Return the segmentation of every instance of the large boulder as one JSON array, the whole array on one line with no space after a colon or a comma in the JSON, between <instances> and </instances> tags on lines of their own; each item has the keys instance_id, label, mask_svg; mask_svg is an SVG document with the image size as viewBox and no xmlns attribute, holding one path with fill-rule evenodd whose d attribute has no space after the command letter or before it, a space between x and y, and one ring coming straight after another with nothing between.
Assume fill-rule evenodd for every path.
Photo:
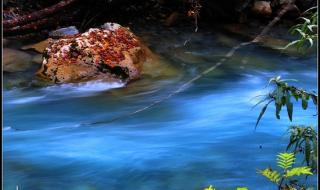
<instances>
[{"instance_id":1,"label":"large boulder","mask_svg":"<svg viewBox=\"0 0 320 190\"><path fill-rule=\"evenodd\" d=\"M141 72L142 66L146 59L147 49L129 29L114 23L106 23L100 28L92 28L88 31L84 33L68 36L55 40L50 40L48 49L46 48L43 54L43 61L41 69L37 72L37 76L43 79L56 83L60 83L79 82L97 79L111 80L122 80L129 81L139 78Z\"/></svg>"}]
</instances>

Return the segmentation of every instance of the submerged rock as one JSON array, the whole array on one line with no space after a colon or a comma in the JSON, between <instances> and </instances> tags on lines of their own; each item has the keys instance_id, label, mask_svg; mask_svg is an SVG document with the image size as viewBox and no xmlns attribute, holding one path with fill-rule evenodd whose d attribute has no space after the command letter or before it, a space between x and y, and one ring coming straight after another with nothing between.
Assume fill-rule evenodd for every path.
<instances>
[{"instance_id":1,"label":"submerged rock","mask_svg":"<svg viewBox=\"0 0 320 190\"><path fill-rule=\"evenodd\" d=\"M38 54L34 55L32 59L32 63L41 64L42 64L42 55L41 54Z\"/></svg>"},{"instance_id":2,"label":"submerged rock","mask_svg":"<svg viewBox=\"0 0 320 190\"><path fill-rule=\"evenodd\" d=\"M31 65L30 63L31 63L32 56L24 52L17 50L8 48L4 48L3 51L3 71L8 72L15 72L24 71L28 69Z\"/></svg>"},{"instance_id":3,"label":"submerged rock","mask_svg":"<svg viewBox=\"0 0 320 190\"><path fill-rule=\"evenodd\" d=\"M44 50L48 47L50 39L46 39L46 40L36 43L23 46L23 47L20 48L23 50L33 50L39 53L43 53Z\"/></svg>"},{"instance_id":4,"label":"submerged rock","mask_svg":"<svg viewBox=\"0 0 320 190\"><path fill-rule=\"evenodd\" d=\"M146 48L130 30L117 24L107 23L100 28L92 28L88 31L84 33L65 37L57 40L51 40L48 48L46 48L43 54L43 59L42 68L37 72L37 76L43 79L56 83L78 82L97 79L111 80L123 80L128 81L136 79L140 77L141 70L142 66L146 59Z\"/></svg>"}]
</instances>

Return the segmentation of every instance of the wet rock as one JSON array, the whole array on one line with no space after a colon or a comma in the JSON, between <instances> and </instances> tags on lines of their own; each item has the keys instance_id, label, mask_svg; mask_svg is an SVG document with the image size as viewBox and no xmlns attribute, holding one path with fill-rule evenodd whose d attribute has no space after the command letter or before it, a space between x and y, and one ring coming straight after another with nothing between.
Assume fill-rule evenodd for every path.
<instances>
[{"instance_id":1,"label":"wet rock","mask_svg":"<svg viewBox=\"0 0 320 190\"><path fill-rule=\"evenodd\" d=\"M30 67L31 66L30 62L31 63L32 56L24 52L13 49L8 48L4 48L3 51L3 71L6 72L15 72L24 71Z\"/></svg>"},{"instance_id":2,"label":"wet rock","mask_svg":"<svg viewBox=\"0 0 320 190\"><path fill-rule=\"evenodd\" d=\"M121 80L130 81L139 78L140 76L142 66L146 59L146 48L130 30L115 23L106 23L100 28L92 28L88 31L84 33L61 38L57 40L51 40L47 49L45 49L43 62L41 69L37 72L37 76L48 81L56 83L63 83L87 81L96 79L113 80Z\"/></svg>"},{"instance_id":3,"label":"wet rock","mask_svg":"<svg viewBox=\"0 0 320 190\"><path fill-rule=\"evenodd\" d=\"M62 28L49 32L49 37L54 38L58 38L63 37L75 35L80 33L79 32L78 29L74 26L70 26L68 27Z\"/></svg>"},{"instance_id":4,"label":"wet rock","mask_svg":"<svg viewBox=\"0 0 320 190\"><path fill-rule=\"evenodd\" d=\"M43 58L41 54L36 54L38 55L33 56L32 61L32 63L41 64L42 64Z\"/></svg>"},{"instance_id":5,"label":"wet rock","mask_svg":"<svg viewBox=\"0 0 320 190\"><path fill-rule=\"evenodd\" d=\"M266 1L255 1L251 9L251 11L254 15L261 16L270 16L272 13L271 5L270 2Z\"/></svg>"},{"instance_id":6,"label":"wet rock","mask_svg":"<svg viewBox=\"0 0 320 190\"><path fill-rule=\"evenodd\" d=\"M33 44L31 44L21 47L22 50L33 50L39 53L43 53L44 50L48 47L49 43L49 41L52 39L46 39L46 40Z\"/></svg>"}]
</instances>

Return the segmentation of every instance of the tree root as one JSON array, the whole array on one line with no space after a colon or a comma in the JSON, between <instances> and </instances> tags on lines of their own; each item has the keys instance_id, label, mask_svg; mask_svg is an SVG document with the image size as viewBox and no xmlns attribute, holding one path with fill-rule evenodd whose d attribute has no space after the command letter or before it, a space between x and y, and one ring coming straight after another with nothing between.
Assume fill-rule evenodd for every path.
<instances>
[{"instance_id":1,"label":"tree root","mask_svg":"<svg viewBox=\"0 0 320 190\"><path fill-rule=\"evenodd\" d=\"M72 20L72 18L66 17L61 17L61 15L54 15L56 16L44 18L40 20L35 21L24 25L10 28L4 28L3 33L3 34L7 36L22 35L28 33L32 33L41 30L50 28L66 22Z\"/></svg>"},{"instance_id":2,"label":"tree root","mask_svg":"<svg viewBox=\"0 0 320 190\"><path fill-rule=\"evenodd\" d=\"M50 7L45 8L41 10L34 12L30 14L21 16L14 19L6 20L3 21L3 26L4 28L8 28L15 27L19 25L23 25L39 19L45 18L47 16L57 12L58 11L63 9L67 6L78 0L63 0L58 3Z\"/></svg>"}]
</instances>

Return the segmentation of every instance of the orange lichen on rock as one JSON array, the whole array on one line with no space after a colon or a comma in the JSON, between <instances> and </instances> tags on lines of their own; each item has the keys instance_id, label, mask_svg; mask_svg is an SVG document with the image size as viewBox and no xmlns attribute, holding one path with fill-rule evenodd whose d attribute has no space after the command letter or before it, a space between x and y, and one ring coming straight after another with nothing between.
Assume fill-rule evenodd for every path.
<instances>
[{"instance_id":1,"label":"orange lichen on rock","mask_svg":"<svg viewBox=\"0 0 320 190\"><path fill-rule=\"evenodd\" d=\"M138 78L140 75L142 65L146 58L144 47L138 39L129 29L113 23L106 23L104 28L93 28L84 33L65 37L57 40L53 40L49 43L49 47L45 49L43 57L43 63L42 67L38 73L38 76L47 79L56 83L75 82L94 79L98 78L111 79L113 78L130 80Z\"/></svg>"}]
</instances>

